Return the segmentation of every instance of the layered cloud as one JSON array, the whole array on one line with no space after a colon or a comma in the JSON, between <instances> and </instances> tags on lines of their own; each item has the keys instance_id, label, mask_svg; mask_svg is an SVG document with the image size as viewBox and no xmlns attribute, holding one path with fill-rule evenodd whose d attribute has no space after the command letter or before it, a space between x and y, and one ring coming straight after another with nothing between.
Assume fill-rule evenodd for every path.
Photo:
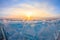
<instances>
[{"instance_id":1,"label":"layered cloud","mask_svg":"<svg viewBox=\"0 0 60 40\"><path fill-rule=\"evenodd\" d=\"M21 3L11 6L12 7L3 8L1 12L0 13L1 15L2 13L4 17L5 15L7 18L7 16L11 17L12 16L17 17L15 16L19 17L22 16L26 16L27 11L28 13L31 12L32 12L32 16L39 17L54 17L58 15L54 14L55 7L54 6L49 4L45 2L35 2L33 3L32 4L30 3L31 4L25 3ZM12 1L16 1L18 0L14 0Z\"/></svg>"}]
</instances>

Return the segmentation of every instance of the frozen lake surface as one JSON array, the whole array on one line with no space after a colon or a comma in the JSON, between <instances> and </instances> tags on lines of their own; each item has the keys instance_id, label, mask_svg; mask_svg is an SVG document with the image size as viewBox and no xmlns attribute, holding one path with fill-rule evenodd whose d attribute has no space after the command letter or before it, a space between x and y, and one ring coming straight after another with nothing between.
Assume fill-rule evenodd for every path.
<instances>
[{"instance_id":1,"label":"frozen lake surface","mask_svg":"<svg viewBox=\"0 0 60 40\"><path fill-rule=\"evenodd\" d=\"M4 36L4 39L9 40L55 40L59 39L59 34L60 36L59 32L60 34L60 20L49 20L45 21L47 20L43 20L41 21L1 21L0 23L0 27L2 30L0 32L1 36L0 34L0 38L1 40Z\"/></svg>"}]
</instances>

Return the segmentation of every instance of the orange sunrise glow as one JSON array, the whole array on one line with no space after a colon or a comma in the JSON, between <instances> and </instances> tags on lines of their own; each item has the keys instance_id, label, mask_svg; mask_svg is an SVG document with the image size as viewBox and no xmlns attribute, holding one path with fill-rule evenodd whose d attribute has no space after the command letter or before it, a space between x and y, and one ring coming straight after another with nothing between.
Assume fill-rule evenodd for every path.
<instances>
[{"instance_id":1,"label":"orange sunrise glow","mask_svg":"<svg viewBox=\"0 0 60 40\"><path fill-rule=\"evenodd\" d=\"M17 5L22 7L21 8L15 7L13 7L9 9L6 11L3 12L5 13L9 16L5 16L3 17L10 18L15 18L22 19L20 18L25 19L29 20L34 19L33 17L43 18L50 17L55 17L56 15L48 11L50 10L46 7L45 8L45 4L43 5L39 5L43 8L40 8L33 6L29 4L21 4ZM54 7L53 7L49 9L54 9Z\"/></svg>"},{"instance_id":2,"label":"orange sunrise glow","mask_svg":"<svg viewBox=\"0 0 60 40\"><path fill-rule=\"evenodd\" d=\"M24 16L29 17L33 16L38 17L50 17L55 15L50 13L49 14L48 10L44 9L41 10L37 8L26 9L18 8L14 8L10 10L12 11L8 12L11 14L8 16L13 16L15 18L16 17L17 18L21 16L26 17Z\"/></svg>"}]
</instances>

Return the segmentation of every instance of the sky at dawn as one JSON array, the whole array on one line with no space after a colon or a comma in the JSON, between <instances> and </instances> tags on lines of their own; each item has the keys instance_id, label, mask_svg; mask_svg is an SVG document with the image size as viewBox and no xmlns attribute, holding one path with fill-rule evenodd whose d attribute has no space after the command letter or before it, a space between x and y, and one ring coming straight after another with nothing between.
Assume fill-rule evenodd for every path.
<instances>
[{"instance_id":1,"label":"sky at dawn","mask_svg":"<svg viewBox=\"0 0 60 40\"><path fill-rule=\"evenodd\" d=\"M23 16L28 16L29 18L29 16L42 17L46 17L59 16L60 14L60 0L0 0L0 17L11 17L11 16L15 17L20 16L18 17Z\"/></svg>"}]
</instances>

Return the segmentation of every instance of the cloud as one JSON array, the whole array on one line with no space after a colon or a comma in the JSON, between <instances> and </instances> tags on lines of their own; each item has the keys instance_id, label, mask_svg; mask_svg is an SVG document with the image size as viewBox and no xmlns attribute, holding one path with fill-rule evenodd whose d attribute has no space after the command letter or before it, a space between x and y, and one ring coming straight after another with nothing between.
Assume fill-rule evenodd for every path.
<instances>
[{"instance_id":1,"label":"cloud","mask_svg":"<svg viewBox=\"0 0 60 40\"><path fill-rule=\"evenodd\" d=\"M2 9L4 10L0 12L0 15L2 13L5 17L5 15L12 16L16 17L16 16L20 17L21 16L25 16L26 14L26 12L32 12L33 13L32 16L41 17L49 17L56 16L53 12L55 8L54 6L50 5L49 4L45 2L41 2L41 3L36 2L34 3L33 4L33 5L25 3L19 4L16 5L9 8Z\"/></svg>"}]
</instances>

